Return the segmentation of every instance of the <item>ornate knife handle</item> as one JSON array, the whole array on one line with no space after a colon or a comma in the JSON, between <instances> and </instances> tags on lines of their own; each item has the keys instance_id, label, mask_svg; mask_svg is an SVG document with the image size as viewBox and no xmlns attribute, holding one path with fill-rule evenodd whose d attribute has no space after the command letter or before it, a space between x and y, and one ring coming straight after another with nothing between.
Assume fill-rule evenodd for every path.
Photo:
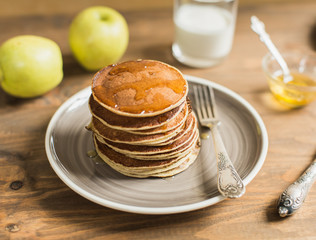
<instances>
[{"instance_id":1,"label":"ornate knife handle","mask_svg":"<svg viewBox=\"0 0 316 240\"><path fill-rule=\"evenodd\" d=\"M242 196L245 192L245 187L243 182L233 165L227 153L217 126L216 124L215 126L211 127L211 130L214 142L215 149L216 153L217 165L217 175L218 189L221 194L226 197L231 198L237 198Z\"/></svg>"},{"instance_id":2,"label":"ornate knife handle","mask_svg":"<svg viewBox=\"0 0 316 240\"><path fill-rule=\"evenodd\" d=\"M285 217L293 214L297 210L301 207L311 187L315 181L316 179L316 157L314 160L306 171L292 184L282 193L279 199L278 204L278 210L279 214L281 217Z\"/></svg>"}]
</instances>

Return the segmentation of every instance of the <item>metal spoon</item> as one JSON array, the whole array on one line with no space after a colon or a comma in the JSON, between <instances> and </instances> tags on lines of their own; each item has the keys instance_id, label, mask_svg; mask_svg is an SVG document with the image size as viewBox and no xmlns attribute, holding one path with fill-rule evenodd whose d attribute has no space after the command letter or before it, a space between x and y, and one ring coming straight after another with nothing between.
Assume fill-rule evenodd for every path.
<instances>
[{"instance_id":1,"label":"metal spoon","mask_svg":"<svg viewBox=\"0 0 316 240\"><path fill-rule=\"evenodd\" d=\"M261 41L266 45L270 52L279 64L282 70L283 74L283 82L286 83L290 82L293 78L290 73L290 71L285 61L278 50L273 43L265 30L265 26L263 22L259 20L256 16L252 16L251 19L251 29L256 33L259 35Z\"/></svg>"},{"instance_id":2,"label":"metal spoon","mask_svg":"<svg viewBox=\"0 0 316 240\"><path fill-rule=\"evenodd\" d=\"M285 217L291 215L297 211L302 205L310 189L314 183L316 179L316 154L313 161L311 164L305 172L293 183L281 194L278 202L278 206L277 206L279 214L281 217Z\"/></svg>"}]
</instances>

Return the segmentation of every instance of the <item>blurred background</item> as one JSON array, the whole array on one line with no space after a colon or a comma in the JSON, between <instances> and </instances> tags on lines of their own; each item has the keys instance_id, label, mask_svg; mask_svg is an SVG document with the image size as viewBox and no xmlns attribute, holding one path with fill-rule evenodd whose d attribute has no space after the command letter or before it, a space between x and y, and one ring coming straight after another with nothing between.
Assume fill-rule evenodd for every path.
<instances>
[{"instance_id":1,"label":"blurred background","mask_svg":"<svg viewBox=\"0 0 316 240\"><path fill-rule=\"evenodd\" d=\"M171 47L174 36L174 28L172 19L173 9L173 0L150 1L140 0L47 0L22 0L6 1L0 0L0 45L6 40L17 35L29 34L42 36L53 40L60 46L63 56L65 77L68 77L69 87L73 88L69 94L83 86L77 83L81 78L84 86L88 86L92 74L81 68L72 55L68 41L69 26L74 17L81 11L89 6L102 5L117 9L125 18L129 27L129 46L120 61L130 60L136 58L160 60L175 66L185 73L201 77L210 78L210 70L212 74L212 80L226 86L230 86L235 77L224 70L228 68L241 74L246 79L256 79L256 81L241 81L235 86L234 90L239 93L244 93L250 86L260 91L267 86L261 70L261 57L265 55L267 51L266 47L259 41L258 36L250 30L250 18L254 13L264 22L272 40L280 50L296 49L306 51L316 51L316 21L315 10L309 5L315 0L239 0L236 28L232 51L223 64L209 69L195 69L184 66L174 59L171 52ZM156 31L157 25L164 30ZM300 29L299 33L291 29ZM297 11L298 3L301 10ZM243 58L239 56L248 56Z\"/></svg>"},{"instance_id":2,"label":"blurred background","mask_svg":"<svg viewBox=\"0 0 316 240\"><path fill-rule=\"evenodd\" d=\"M87 7L97 5L102 5L111 7L119 11L126 19L130 26L132 20L134 29L141 25L141 29L137 29L138 36L135 36L133 29L130 29L130 38L137 41L142 45L143 41L154 43L156 38L154 37L155 31L146 23L146 19L156 19L161 22L161 27L167 26L164 32L166 40L172 43L173 35L172 11L173 4L173 0L160 0L153 1L135 0L131 1L125 0L26 0L20 0L8 1L0 0L0 43L18 34L31 34L38 35L50 38L59 44L64 55L68 55L70 51L68 44L68 26L75 15ZM273 15L279 15L280 20L285 17L289 18L291 22L287 21L283 23L288 25L286 26L278 25L283 31L293 24L303 24L297 19L291 19L289 15L285 16L280 9L285 8L287 13L296 11L294 3L298 3L309 2L305 0L239 0L239 11L252 9L259 14L261 12ZM305 37L311 34L311 29L316 21L316 17L304 23L301 27L306 29L306 36L299 36L293 32L288 32L287 42L297 42L312 43ZM278 44L285 37L277 38L279 28L274 28L274 24L267 19L263 18L269 31L274 38L273 40ZM237 24L236 31L241 31L250 30L249 25L249 18L245 21L237 17ZM127 58L130 53L136 49L130 44L123 60ZM303 14L307 14L315 11L312 9L307 9ZM151 12L147 15L141 10L145 9ZM159 10L159 17L152 13ZM140 55L139 57L151 57L153 55L145 56ZM264 49L264 46L258 44L258 47ZM276 9L271 8L271 4L276 6ZM146 51L146 42L144 46L143 51ZM161 17L161 12L164 12L163 19ZM153 37L148 38L149 32ZM239 40L235 38L235 43ZM254 39L258 37L253 35ZM160 49L156 49L155 51L160 51ZM157 39L161 40L162 36ZM167 59L158 59L161 60L169 60ZM315 40L312 44L315 44ZM269 7L264 6L269 5Z\"/></svg>"},{"instance_id":3,"label":"blurred background","mask_svg":"<svg viewBox=\"0 0 316 240\"><path fill-rule=\"evenodd\" d=\"M34 14L38 15L53 14L74 14L86 7L96 5L108 5L120 11L135 9L151 9L159 7L164 8L170 8L173 4L173 0L155 0L151 1L135 0L131 1L127 0L55 0L56 1L48 0L15 0L13 1L1 1L0 6L0 13L1 17L10 16L23 15L30 15ZM305 0L239 0L239 5L250 5L253 3L257 4L264 3L281 3L298 2L302 2ZM67 1L67 6L72 5L72 8L64 8L65 1Z\"/></svg>"}]
</instances>

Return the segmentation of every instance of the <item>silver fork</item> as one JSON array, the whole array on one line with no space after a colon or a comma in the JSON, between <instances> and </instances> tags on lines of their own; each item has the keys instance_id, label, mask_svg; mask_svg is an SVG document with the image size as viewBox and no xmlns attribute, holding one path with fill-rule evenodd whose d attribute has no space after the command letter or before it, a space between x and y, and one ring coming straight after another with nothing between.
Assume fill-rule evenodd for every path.
<instances>
[{"instance_id":1,"label":"silver fork","mask_svg":"<svg viewBox=\"0 0 316 240\"><path fill-rule=\"evenodd\" d=\"M215 100L214 93L213 89L209 86L203 85L193 85L194 95L196 106L196 110L198 117L199 121L201 125L210 129L212 134L215 150L217 162L217 184L219 192L224 196L230 198L237 198L242 196L245 191L245 187L242 180L235 169L227 153L226 149L224 145L218 128L220 121L217 117L217 113Z\"/></svg>"}]
</instances>

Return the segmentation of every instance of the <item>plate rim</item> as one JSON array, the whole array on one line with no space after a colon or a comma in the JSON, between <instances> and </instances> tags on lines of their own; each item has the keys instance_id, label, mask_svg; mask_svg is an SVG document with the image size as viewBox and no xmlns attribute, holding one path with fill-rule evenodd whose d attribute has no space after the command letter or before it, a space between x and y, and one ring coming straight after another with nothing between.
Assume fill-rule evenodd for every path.
<instances>
[{"instance_id":1,"label":"plate rim","mask_svg":"<svg viewBox=\"0 0 316 240\"><path fill-rule=\"evenodd\" d=\"M119 203L104 199L98 196L92 194L81 188L74 183L72 181L61 169L55 160L50 145L50 139L53 127L63 112L68 109L74 101L83 97L92 92L90 85L76 93L63 103L55 112L48 125L45 136L45 149L48 160L51 166L59 178L70 188L78 194L87 199L93 202L103 206L122 211L141 214L150 214L154 215L169 214L173 214L187 212L207 207L217 203L225 199L224 197L220 195L195 203L181 205L168 207L143 207ZM260 129L261 135L261 151L259 155L258 160L254 167L244 179L244 184L246 185L251 182L263 166L268 150L268 136L266 128L262 119L258 113L251 104L238 94L224 86L206 79L184 74L185 79L189 82L208 85L230 96L236 100L247 109L254 118Z\"/></svg>"}]
</instances>

